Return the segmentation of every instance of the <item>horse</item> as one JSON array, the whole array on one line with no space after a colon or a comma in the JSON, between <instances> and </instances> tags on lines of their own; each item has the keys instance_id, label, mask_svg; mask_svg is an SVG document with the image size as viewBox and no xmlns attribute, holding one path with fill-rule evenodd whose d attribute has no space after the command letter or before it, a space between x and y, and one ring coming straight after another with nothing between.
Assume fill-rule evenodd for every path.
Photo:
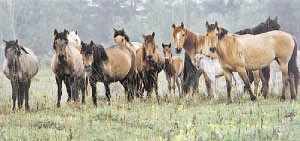
<instances>
[{"instance_id":1,"label":"horse","mask_svg":"<svg viewBox=\"0 0 300 141\"><path fill-rule=\"evenodd\" d=\"M182 83L183 75L183 59L179 56L172 56L171 47L171 43L167 44L162 43L163 51L165 58L165 66L164 70L166 75L166 78L168 82L168 87L169 93L171 92L171 88L173 88L174 92L174 96L175 94L175 84L176 82L178 89L180 98L181 96L182 98L181 87L182 86L179 82L179 79L181 79L180 83L181 81ZM173 86L172 83L172 78L173 80Z\"/></svg>"},{"instance_id":2,"label":"horse","mask_svg":"<svg viewBox=\"0 0 300 141\"><path fill-rule=\"evenodd\" d=\"M103 82L105 87L105 94L107 98L108 103L110 104L110 100L111 98L109 85L113 82L120 82L123 86L127 95L127 101L131 101L133 98L134 89L135 85L133 80L135 71L135 57L134 53L130 48L126 46L121 44L117 44L112 46L108 48L105 48L101 45L96 44L91 40L89 44L82 42L81 43L82 48L80 53L81 53L85 71L89 78L90 84L92 88L92 96L93 102L95 107L97 107L96 84L98 82Z\"/></svg>"},{"instance_id":3,"label":"horse","mask_svg":"<svg viewBox=\"0 0 300 141\"><path fill-rule=\"evenodd\" d=\"M231 94L231 77L233 71L237 71L242 78L245 84L245 86L248 90L252 101L256 101L256 96L254 96L250 86L250 83L247 75L246 70L256 70L261 69L269 65L274 60L280 62L281 69L282 73L282 84L283 82L281 101L286 99L285 95L286 87L290 82L291 99L296 99L295 90L297 90L299 78L299 73L297 65L297 43L294 37L288 33L281 31L277 30L264 33L256 35L243 35L229 34L227 30L223 28L219 27L216 20L215 24L206 24L207 29L206 31L208 39L209 47L211 52L216 52L218 56L219 61L224 71L224 74L226 78L228 98L228 103L232 103ZM264 98L268 98L266 94L264 94Z\"/></svg>"},{"instance_id":4,"label":"horse","mask_svg":"<svg viewBox=\"0 0 300 141\"><path fill-rule=\"evenodd\" d=\"M122 30L118 30L114 28L114 41L115 43L119 43L128 46L134 53L136 57L136 53L137 49L141 48L142 46L142 44L138 42L131 42L129 37L126 33L123 27ZM143 84L142 79L137 70L136 68L135 76L136 90L135 92L137 97L141 97L143 90Z\"/></svg>"},{"instance_id":5,"label":"horse","mask_svg":"<svg viewBox=\"0 0 300 141\"><path fill-rule=\"evenodd\" d=\"M195 54L201 52L198 50L202 49L202 53L212 57L215 58L217 57L216 54L212 54L212 53L205 49L206 43L207 45L206 36L204 35L195 33L186 28L182 22L181 25L177 26L174 23L172 26L172 36L174 40L175 48L175 50L177 54L181 53L182 49L182 47L185 51L185 55L183 83L183 93L186 93L185 94L189 92L189 87L192 83L193 87L193 96L196 92L197 94L198 89L199 77L201 76L202 72L198 70L195 66ZM204 76L209 98L213 98L213 94L211 86L211 81L205 72L204 71ZM197 47L200 46L199 48Z\"/></svg>"},{"instance_id":6,"label":"horse","mask_svg":"<svg viewBox=\"0 0 300 141\"><path fill-rule=\"evenodd\" d=\"M213 95L215 99L218 99L218 95L216 93L216 81L215 79L220 77L224 75L223 69L218 61L218 59L212 58L203 54L196 54L195 56L196 64L196 68L206 73L211 81L212 85ZM236 83L237 87L238 97L240 97L243 95L244 91L244 85L243 80L242 80L237 72L233 72L233 77Z\"/></svg>"},{"instance_id":7,"label":"horse","mask_svg":"<svg viewBox=\"0 0 300 141\"><path fill-rule=\"evenodd\" d=\"M257 70L253 72L251 71L247 71L247 74L251 84L254 80L255 87L254 94L257 95L258 85L259 81L259 77L261 78L263 85L263 89L262 87L261 92L266 93L268 93L269 89L269 82L268 84L270 77L270 69L273 68L269 66L265 68L264 68L261 70ZM248 28L234 33L240 35L250 34L255 35L263 33L274 30L280 30L280 26L277 21L277 15L274 20L269 17L266 21L261 23L253 28ZM262 75L259 75L260 74ZM254 77L255 76L257 77Z\"/></svg>"},{"instance_id":8,"label":"horse","mask_svg":"<svg viewBox=\"0 0 300 141\"><path fill-rule=\"evenodd\" d=\"M12 91L13 106L12 110L15 111L16 107L16 101L18 98L18 108L21 109L23 105L23 101L25 96L25 110L28 111L30 110L29 103L29 89L31 84L31 80L37 73L39 68L38 65L38 61L32 50L21 45L19 45L18 40L14 41L8 41L2 40L6 43L5 50L5 57L3 65L3 72L6 77L11 81Z\"/></svg>"},{"instance_id":9,"label":"horse","mask_svg":"<svg viewBox=\"0 0 300 141\"><path fill-rule=\"evenodd\" d=\"M159 51L159 49L155 41L154 36L155 38L155 34L154 32L150 35L146 35L142 34L143 40L143 44L142 48L137 49L136 56L136 65L139 76L142 78L144 87L142 90L143 92L145 89L147 97L150 98L153 91L154 88L155 90L156 96L158 103L160 99L158 93L158 85L157 87L158 73L159 73L163 70L165 62L162 56Z\"/></svg>"},{"instance_id":10,"label":"horse","mask_svg":"<svg viewBox=\"0 0 300 141\"><path fill-rule=\"evenodd\" d=\"M119 43L127 46L134 51L135 54L137 49L142 47L142 44L138 42L131 42L129 37L126 33L123 27L122 30L116 30L114 27L114 41L115 43Z\"/></svg>"},{"instance_id":11,"label":"horse","mask_svg":"<svg viewBox=\"0 0 300 141\"><path fill-rule=\"evenodd\" d=\"M68 45L70 45L74 46L79 50L81 50L81 40L79 36L77 31L73 31L69 32L69 33L67 37L68 41Z\"/></svg>"},{"instance_id":12,"label":"horse","mask_svg":"<svg viewBox=\"0 0 300 141\"><path fill-rule=\"evenodd\" d=\"M53 48L55 52L55 53L52 59L51 68L55 76L58 89L58 94L57 92L58 97L57 106L58 107L62 106L60 104L62 93L62 82L64 82L66 86L68 95L68 103L73 98L74 101L77 101L78 97L78 91L80 87L80 89L82 93L82 102L84 105L85 101L85 91L86 87L85 82L85 77L84 68L82 60L82 56L81 56L77 46L74 46L74 44L69 44L68 35L69 35L69 31L65 29L64 32L60 32L59 34L55 28L54 33L54 39Z\"/></svg>"}]
</instances>

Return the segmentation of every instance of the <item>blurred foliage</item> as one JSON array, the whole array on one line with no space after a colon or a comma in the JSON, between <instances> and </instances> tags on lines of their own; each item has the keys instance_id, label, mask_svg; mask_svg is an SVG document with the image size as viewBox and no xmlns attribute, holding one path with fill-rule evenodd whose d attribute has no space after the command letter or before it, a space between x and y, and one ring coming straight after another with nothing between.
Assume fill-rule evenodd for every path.
<instances>
[{"instance_id":1,"label":"blurred foliage","mask_svg":"<svg viewBox=\"0 0 300 141\"><path fill-rule=\"evenodd\" d=\"M167 43L172 42L171 33L171 27L172 23L178 24L182 22L193 31L200 33L204 33L205 29L205 21L213 22L217 19L220 25L232 32L242 29L255 26L269 17L273 18L277 16L283 30L288 32L300 39L300 27L296 26L300 19L300 1L296 0L288 0L284 1L280 0L214 0L74 0L29 0L0 0L0 38L7 40L18 39L22 45L32 48L45 65L49 65L53 53L52 48L53 36L53 32L55 28L60 31L65 28L71 30L77 30L82 40L87 42L92 39L98 43L104 44L107 47L113 44L113 28L119 29L124 28L132 41L142 41L141 34L150 34L154 31L156 34L156 43L160 46L162 42ZM0 53L0 59L3 60L4 53ZM0 47L3 48L3 42L1 42Z\"/></svg>"}]
</instances>

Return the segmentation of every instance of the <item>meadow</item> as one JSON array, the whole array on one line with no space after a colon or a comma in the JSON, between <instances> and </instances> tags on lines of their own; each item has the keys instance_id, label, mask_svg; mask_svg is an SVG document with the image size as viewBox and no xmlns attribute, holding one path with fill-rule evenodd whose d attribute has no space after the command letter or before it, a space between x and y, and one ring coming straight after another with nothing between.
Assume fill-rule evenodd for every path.
<instances>
[{"instance_id":1,"label":"meadow","mask_svg":"<svg viewBox=\"0 0 300 141\"><path fill-rule=\"evenodd\" d=\"M223 78L219 79L217 86L220 99L216 100L209 100L204 94L202 83L203 79L202 76L199 88L201 92L197 96L179 100L178 95L168 94L168 101L162 101L159 105L156 101L155 94L152 94L152 98L146 101L137 99L130 103L126 103L124 94L120 84L116 83L111 85L113 95L113 99L111 105L107 104L104 94L104 89L102 84L98 83L98 107L94 108L91 98L91 93L87 98L87 103L83 105L79 102L74 102L66 103L66 92L63 88L63 102L61 108L56 108L57 95L56 95L57 89L53 73L49 70L42 69L32 81L30 92L30 100L31 112L25 112L24 109L12 112L11 88L10 83L1 72L0 77L0 140L300 140L300 99L292 102L289 99L283 102L278 101L277 96L271 96L266 100L261 97L255 102L251 102L248 94L244 95L241 99L237 99L235 85L233 89L234 103L226 106L226 92L225 83ZM159 76L159 92L166 95L167 85L164 74L162 72Z\"/></svg>"}]
</instances>

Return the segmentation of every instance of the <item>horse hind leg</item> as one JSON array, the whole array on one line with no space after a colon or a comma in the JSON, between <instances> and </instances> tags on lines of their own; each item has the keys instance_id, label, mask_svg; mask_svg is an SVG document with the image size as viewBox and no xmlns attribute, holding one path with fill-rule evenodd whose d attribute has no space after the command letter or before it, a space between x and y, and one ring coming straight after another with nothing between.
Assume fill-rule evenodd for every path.
<instances>
[{"instance_id":1,"label":"horse hind leg","mask_svg":"<svg viewBox=\"0 0 300 141\"><path fill-rule=\"evenodd\" d=\"M283 87L282 88L282 95L280 99L281 99L281 101L286 99L285 92L286 94L286 88L288 84L289 75L288 74L288 67L286 63L279 63L281 64L282 78Z\"/></svg>"},{"instance_id":2,"label":"horse hind leg","mask_svg":"<svg viewBox=\"0 0 300 141\"><path fill-rule=\"evenodd\" d=\"M104 83L105 89L105 94L107 98L108 103L110 106L110 101L111 97L109 85L108 83Z\"/></svg>"},{"instance_id":3,"label":"horse hind leg","mask_svg":"<svg viewBox=\"0 0 300 141\"><path fill-rule=\"evenodd\" d=\"M256 100L256 97L253 93L251 89L250 82L248 78L247 73L245 69L246 68L238 68L237 71L242 78L245 84L246 89L247 88L250 95L251 100L254 101Z\"/></svg>"},{"instance_id":4,"label":"horse hind leg","mask_svg":"<svg viewBox=\"0 0 300 141\"><path fill-rule=\"evenodd\" d=\"M229 70L225 69L227 70L224 69L224 75L226 80L227 92L227 104L230 104L234 102L232 102L231 93L231 88L232 78L232 74Z\"/></svg>"},{"instance_id":5,"label":"horse hind leg","mask_svg":"<svg viewBox=\"0 0 300 141\"><path fill-rule=\"evenodd\" d=\"M86 85L87 82L85 78L80 78L80 82L83 82L83 85L81 85L79 84L80 89L82 94L82 104L85 104L85 98L86 94L87 90L86 92L87 88L87 83Z\"/></svg>"},{"instance_id":6,"label":"horse hind leg","mask_svg":"<svg viewBox=\"0 0 300 141\"><path fill-rule=\"evenodd\" d=\"M25 109L26 111L30 111L29 100L29 91L31 83L31 80L28 80L25 84Z\"/></svg>"}]
</instances>

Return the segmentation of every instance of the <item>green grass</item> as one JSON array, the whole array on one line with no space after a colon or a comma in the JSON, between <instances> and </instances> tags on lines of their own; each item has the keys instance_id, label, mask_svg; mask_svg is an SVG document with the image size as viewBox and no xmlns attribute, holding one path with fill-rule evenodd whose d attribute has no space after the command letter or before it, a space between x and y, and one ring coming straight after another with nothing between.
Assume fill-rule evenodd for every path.
<instances>
[{"instance_id":1,"label":"green grass","mask_svg":"<svg viewBox=\"0 0 300 141\"><path fill-rule=\"evenodd\" d=\"M300 105L299 100L292 102L289 99L284 102L280 102L275 96L265 100L259 97L257 102L251 102L249 96L245 95L242 99L237 100L235 89L233 93L234 99L234 104L226 105L226 96L221 96L220 100L210 100L203 96L202 87L200 86L201 94L188 100L183 100L176 97L172 96L168 102L164 102L157 104L154 93L151 99L145 102L140 100L135 100L130 103L125 103L125 97L119 84L113 84L111 87L114 94L112 104L107 106L106 99L103 95L103 87L99 84L98 108L94 108L92 104L91 95L87 96L87 104L83 105L80 103L66 103L66 94L64 89L63 98L63 103L61 108L56 108L56 85L54 80L54 76L50 71L41 70L33 81L30 91L30 101L31 111L27 113L23 109L15 112L11 112L11 90L9 81L1 73L0 78L0 140L72 140L165 140L169 139L174 140L196 140L200 139L205 140L299 140L300 136ZM164 92L167 87L164 75L161 74L159 80L160 92ZM220 95L225 95L224 80L220 79L218 85ZM118 97L115 95L121 92Z\"/></svg>"}]
</instances>

